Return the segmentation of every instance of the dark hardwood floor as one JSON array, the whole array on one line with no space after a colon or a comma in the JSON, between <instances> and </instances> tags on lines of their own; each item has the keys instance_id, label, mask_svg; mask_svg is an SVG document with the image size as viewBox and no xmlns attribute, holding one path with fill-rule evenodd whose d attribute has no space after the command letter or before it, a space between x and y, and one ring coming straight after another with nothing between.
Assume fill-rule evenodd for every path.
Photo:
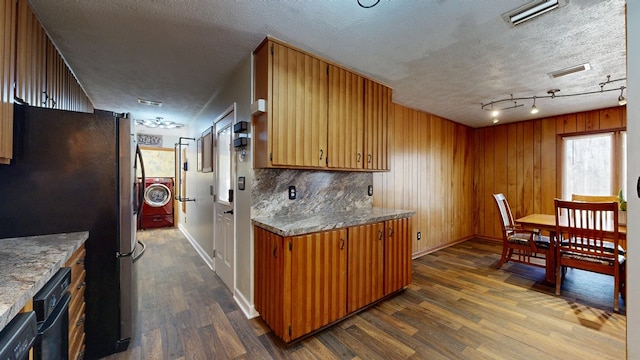
<instances>
[{"instance_id":1,"label":"dark hardwood floor","mask_svg":"<svg viewBox=\"0 0 640 360\"><path fill-rule=\"evenodd\" d=\"M404 292L294 345L286 348L274 340L265 324L259 319L248 320L234 302L229 291L199 257L178 229L141 231L138 236L149 246L139 265L139 315L135 336L128 351L108 357L108 359L625 359L626 319L622 300L621 314L613 313L613 281L611 277L572 270L568 272L562 296L554 296L554 289L541 283L544 278L544 270L518 264L507 264L500 270L496 269L501 245L492 241L472 240L435 252L414 261L413 283Z\"/></svg>"}]
</instances>

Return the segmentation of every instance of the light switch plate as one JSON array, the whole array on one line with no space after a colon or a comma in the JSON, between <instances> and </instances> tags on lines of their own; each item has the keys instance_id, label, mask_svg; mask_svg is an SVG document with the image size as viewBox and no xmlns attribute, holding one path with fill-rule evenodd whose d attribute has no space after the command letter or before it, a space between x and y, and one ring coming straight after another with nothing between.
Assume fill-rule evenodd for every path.
<instances>
[{"instance_id":1,"label":"light switch plate","mask_svg":"<svg viewBox=\"0 0 640 360\"><path fill-rule=\"evenodd\" d=\"M289 199L292 200L296 199L296 190L295 186L289 186L289 190L288 195Z\"/></svg>"},{"instance_id":2,"label":"light switch plate","mask_svg":"<svg viewBox=\"0 0 640 360\"><path fill-rule=\"evenodd\" d=\"M373 194L373 187L372 185L368 185L368 191L367 189L368 196L372 196Z\"/></svg>"}]
</instances>

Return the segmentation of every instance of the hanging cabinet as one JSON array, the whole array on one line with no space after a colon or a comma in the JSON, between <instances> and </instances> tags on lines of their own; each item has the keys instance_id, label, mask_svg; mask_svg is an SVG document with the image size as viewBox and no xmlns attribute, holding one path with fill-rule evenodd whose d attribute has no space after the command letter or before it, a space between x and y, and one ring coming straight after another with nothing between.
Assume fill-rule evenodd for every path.
<instances>
[{"instance_id":1,"label":"hanging cabinet","mask_svg":"<svg viewBox=\"0 0 640 360\"><path fill-rule=\"evenodd\" d=\"M389 170L387 151L387 133L388 111L391 98L391 89L338 66L275 40L268 38L254 51L254 99L265 100L265 112L257 111L253 113L254 137L254 168L295 168L380 171Z\"/></svg>"}]
</instances>

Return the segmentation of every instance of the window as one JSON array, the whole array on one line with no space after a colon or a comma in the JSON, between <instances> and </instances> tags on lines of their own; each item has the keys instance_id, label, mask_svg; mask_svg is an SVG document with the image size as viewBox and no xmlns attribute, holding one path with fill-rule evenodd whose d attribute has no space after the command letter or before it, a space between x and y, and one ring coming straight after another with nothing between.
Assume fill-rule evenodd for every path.
<instances>
[{"instance_id":1,"label":"window","mask_svg":"<svg viewBox=\"0 0 640 360\"><path fill-rule=\"evenodd\" d=\"M621 188L626 196L626 185L624 180L626 176L626 131L563 137L562 164L562 195L564 199L570 199L572 194L597 195L616 195Z\"/></svg>"}]
</instances>

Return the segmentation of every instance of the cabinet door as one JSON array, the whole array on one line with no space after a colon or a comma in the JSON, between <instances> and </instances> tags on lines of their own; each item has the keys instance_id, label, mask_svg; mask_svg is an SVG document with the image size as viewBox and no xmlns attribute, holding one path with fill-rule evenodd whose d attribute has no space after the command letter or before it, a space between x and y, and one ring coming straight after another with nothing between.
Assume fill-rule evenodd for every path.
<instances>
[{"instance_id":1,"label":"cabinet door","mask_svg":"<svg viewBox=\"0 0 640 360\"><path fill-rule=\"evenodd\" d=\"M365 103L364 113L365 119L365 153L364 168L370 170L389 170L389 163L387 145L387 134L389 110L389 106L391 103L391 89L385 86L367 79L365 79L365 91L364 89Z\"/></svg>"},{"instance_id":2,"label":"cabinet door","mask_svg":"<svg viewBox=\"0 0 640 360\"><path fill-rule=\"evenodd\" d=\"M328 122L328 166L334 168L346 168L363 169L364 131L364 82L361 76L335 66L329 66L329 99Z\"/></svg>"},{"instance_id":3,"label":"cabinet door","mask_svg":"<svg viewBox=\"0 0 640 360\"><path fill-rule=\"evenodd\" d=\"M271 155L272 166L326 167L327 143L327 114L328 88L327 63L315 58L277 43L272 43L272 84L271 113L268 118L272 123L270 136L272 156Z\"/></svg>"},{"instance_id":4,"label":"cabinet door","mask_svg":"<svg viewBox=\"0 0 640 360\"><path fill-rule=\"evenodd\" d=\"M49 102L46 85L47 47L48 38L36 16L29 5L27 0L19 0L18 5L17 42L16 47L17 54L16 59L16 96L31 106L48 107Z\"/></svg>"},{"instance_id":5,"label":"cabinet door","mask_svg":"<svg viewBox=\"0 0 640 360\"><path fill-rule=\"evenodd\" d=\"M350 313L383 297L383 271L384 249L384 223L378 223L365 225L354 227L348 229L348 272L347 277L348 285L347 312Z\"/></svg>"},{"instance_id":6,"label":"cabinet door","mask_svg":"<svg viewBox=\"0 0 640 360\"><path fill-rule=\"evenodd\" d=\"M384 279L384 296L411 284L412 272L411 253L410 218L400 219L390 220L385 222L385 230L386 232L384 250L384 268L385 272Z\"/></svg>"},{"instance_id":7,"label":"cabinet door","mask_svg":"<svg viewBox=\"0 0 640 360\"><path fill-rule=\"evenodd\" d=\"M264 321L271 327L276 335L284 339L287 332L288 321L285 322L285 307L284 303L285 299L285 283L291 280L284 272L284 251L283 247L284 241L283 237L254 226L254 263L255 307Z\"/></svg>"},{"instance_id":8,"label":"cabinet door","mask_svg":"<svg viewBox=\"0 0 640 360\"><path fill-rule=\"evenodd\" d=\"M337 230L287 238L290 243L291 263L291 324L290 339L294 339L340 319L346 315L346 272L347 234L346 229Z\"/></svg>"},{"instance_id":9,"label":"cabinet door","mask_svg":"<svg viewBox=\"0 0 640 360\"><path fill-rule=\"evenodd\" d=\"M2 52L0 71L0 78L2 82L0 89L0 164L8 164L12 156L13 140L13 103L14 91L13 86L14 82L15 58L16 41L15 40L16 18L16 1L5 1L0 8L0 48Z\"/></svg>"}]
</instances>

